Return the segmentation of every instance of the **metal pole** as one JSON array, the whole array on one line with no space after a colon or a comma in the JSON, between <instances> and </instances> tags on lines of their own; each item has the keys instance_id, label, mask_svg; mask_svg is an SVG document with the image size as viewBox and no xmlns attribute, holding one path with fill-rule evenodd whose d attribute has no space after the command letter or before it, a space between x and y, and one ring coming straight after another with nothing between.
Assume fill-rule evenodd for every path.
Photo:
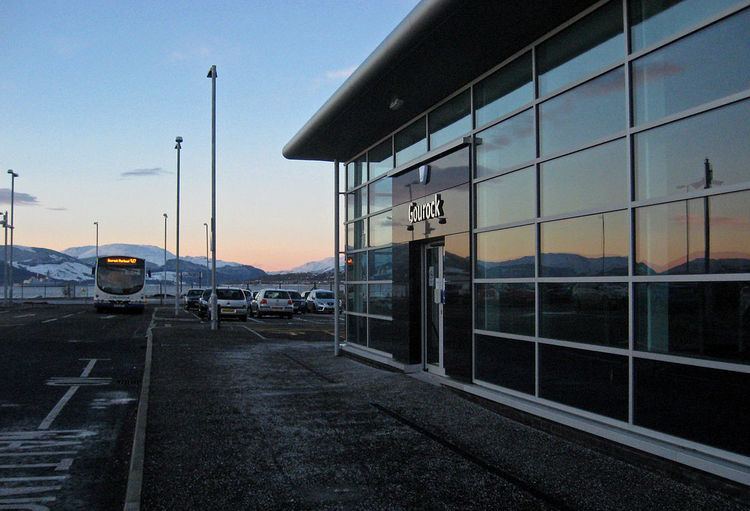
<instances>
[{"instance_id":1,"label":"metal pole","mask_svg":"<svg viewBox=\"0 0 750 511\"><path fill-rule=\"evenodd\" d=\"M4 289L4 300L7 306L8 298L8 213L6 210L3 215L4 241L4 254L3 267Z\"/></svg>"},{"instance_id":2,"label":"metal pole","mask_svg":"<svg viewBox=\"0 0 750 511\"><path fill-rule=\"evenodd\" d=\"M12 170L8 170L8 172L11 176L11 201L10 224L10 247L8 273L10 282L9 293L9 305L13 305L13 257L14 235L15 224L14 221L14 185L15 179L19 175Z\"/></svg>"},{"instance_id":3,"label":"metal pole","mask_svg":"<svg viewBox=\"0 0 750 511\"><path fill-rule=\"evenodd\" d=\"M212 81L212 145L211 162L212 172L211 177L212 181L211 186L212 201L211 208L211 245L212 251L211 284L212 289L211 300L211 330L218 330L218 322L216 288L216 82L217 74L215 65L212 65L208 74Z\"/></svg>"},{"instance_id":4,"label":"metal pole","mask_svg":"<svg viewBox=\"0 0 750 511\"><path fill-rule=\"evenodd\" d=\"M164 261L162 275L162 291L161 295L160 304L163 305L164 298L166 293L166 275L167 253L167 221L168 217L167 213L163 213L164 221Z\"/></svg>"},{"instance_id":5,"label":"metal pole","mask_svg":"<svg viewBox=\"0 0 750 511\"><path fill-rule=\"evenodd\" d=\"M206 263L207 277L210 272L209 263L209 237L208 224L204 222L206 237Z\"/></svg>"},{"instance_id":6,"label":"metal pole","mask_svg":"<svg viewBox=\"0 0 750 511\"><path fill-rule=\"evenodd\" d=\"M96 245L95 254L98 262L99 254L98 250L99 246L99 225L97 220L94 224L96 228Z\"/></svg>"},{"instance_id":7,"label":"metal pole","mask_svg":"<svg viewBox=\"0 0 750 511\"><path fill-rule=\"evenodd\" d=\"M339 163L337 159L334 162L334 244L334 355L339 356L339 249L340 251L339 230Z\"/></svg>"},{"instance_id":8,"label":"metal pole","mask_svg":"<svg viewBox=\"0 0 750 511\"><path fill-rule=\"evenodd\" d=\"M179 312L179 305L181 281L180 277L179 264L180 260L179 253L179 231L180 227L179 223L180 217L180 158L182 137L179 136L175 138L176 144L175 148L177 151L177 189L176 234L176 268L175 281L176 285L174 309L175 316L178 316Z\"/></svg>"}]
</instances>

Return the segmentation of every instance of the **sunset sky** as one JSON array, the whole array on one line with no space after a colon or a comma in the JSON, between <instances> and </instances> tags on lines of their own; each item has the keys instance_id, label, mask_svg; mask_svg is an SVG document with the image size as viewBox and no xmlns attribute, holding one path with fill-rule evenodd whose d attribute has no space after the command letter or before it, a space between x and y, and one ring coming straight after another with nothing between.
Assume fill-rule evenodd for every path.
<instances>
[{"instance_id":1,"label":"sunset sky","mask_svg":"<svg viewBox=\"0 0 750 511\"><path fill-rule=\"evenodd\" d=\"M100 243L130 243L163 245L163 212L169 213L169 250L174 251L176 168L175 136L182 135L181 255L203 255L205 244L204 222L210 221L210 80L205 76L212 63L218 67L217 95L218 257L276 271L332 255L332 164L288 161L281 156L282 147L418 2L414 0L341 1L142 2L130 1L0 1L0 208L7 209L8 168L21 174L16 181L16 244L56 249L95 244L94 220L100 223Z\"/></svg>"}]
</instances>

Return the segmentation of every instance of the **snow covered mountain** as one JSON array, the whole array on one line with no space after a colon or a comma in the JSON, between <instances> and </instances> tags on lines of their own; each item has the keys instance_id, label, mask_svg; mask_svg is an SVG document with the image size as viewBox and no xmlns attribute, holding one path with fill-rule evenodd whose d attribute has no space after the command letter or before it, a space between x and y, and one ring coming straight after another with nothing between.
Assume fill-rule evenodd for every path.
<instances>
[{"instance_id":1,"label":"snow covered mountain","mask_svg":"<svg viewBox=\"0 0 750 511\"><path fill-rule=\"evenodd\" d=\"M91 279L91 266L82 262L71 256L49 249L35 247L15 246L13 250L14 282L21 282L32 277L38 277L55 281L85 281ZM0 260L3 256L2 250L0 251Z\"/></svg>"},{"instance_id":2,"label":"snow covered mountain","mask_svg":"<svg viewBox=\"0 0 750 511\"><path fill-rule=\"evenodd\" d=\"M289 273L305 273L320 274L334 271L333 270L334 264L334 257L329 257L324 259L308 262L289 270L274 272L274 274ZM343 268L344 259L342 255L340 258L340 268Z\"/></svg>"},{"instance_id":3,"label":"snow covered mountain","mask_svg":"<svg viewBox=\"0 0 750 511\"><path fill-rule=\"evenodd\" d=\"M164 262L164 248L152 245L120 244L99 245L99 256L125 255L144 259L149 262L156 265L162 265ZM65 254L73 257L77 259L83 259L94 258L96 255L96 246L70 247L62 251ZM167 259L172 259L176 256L167 250Z\"/></svg>"}]
</instances>

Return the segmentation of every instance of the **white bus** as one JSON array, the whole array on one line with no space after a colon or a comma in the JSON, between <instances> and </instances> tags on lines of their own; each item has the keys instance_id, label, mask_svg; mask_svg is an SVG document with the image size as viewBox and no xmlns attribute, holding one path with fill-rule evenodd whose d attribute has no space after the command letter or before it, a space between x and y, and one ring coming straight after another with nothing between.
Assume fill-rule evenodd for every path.
<instances>
[{"instance_id":1,"label":"white bus","mask_svg":"<svg viewBox=\"0 0 750 511\"><path fill-rule=\"evenodd\" d=\"M138 258L126 256L107 256L98 258L95 273L95 289L94 304L97 312L107 309L131 309L142 312L145 306L145 285L146 273L145 260Z\"/></svg>"}]
</instances>

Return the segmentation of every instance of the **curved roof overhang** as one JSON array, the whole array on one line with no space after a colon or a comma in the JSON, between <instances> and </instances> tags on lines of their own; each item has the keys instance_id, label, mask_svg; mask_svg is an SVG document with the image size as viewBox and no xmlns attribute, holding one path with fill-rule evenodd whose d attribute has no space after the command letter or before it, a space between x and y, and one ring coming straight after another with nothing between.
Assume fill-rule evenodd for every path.
<instances>
[{"instance_id":1,"label":"curved roof overhang","mask_svg":"<svg viewBox=\"0 0 750 511\"><path fill-rule=\"evenodd\" d=\"M485 72L596 2L589 0L422 0L282 149L287 159L329 161L346 161ZM395 97L403 101L401 108L392 111L389 105Z\"/></svg>"}]
</instances>

